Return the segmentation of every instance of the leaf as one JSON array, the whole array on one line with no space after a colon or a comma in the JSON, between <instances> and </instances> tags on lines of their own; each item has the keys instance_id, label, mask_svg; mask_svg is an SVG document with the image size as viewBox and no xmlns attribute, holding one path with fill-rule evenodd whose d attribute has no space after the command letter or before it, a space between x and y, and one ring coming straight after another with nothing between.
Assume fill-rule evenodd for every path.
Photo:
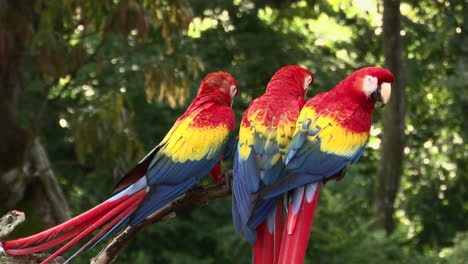
<instances>
[{"instance_id":1,"label":"leaf","mask_svg":"<svg viewBox=\"0 0 468 264\"><path fill-rule=\"evenodd\" d=\"M121 93L109 92L85 107L77 111L72 125L74 126L75 151L79 161L84 164L91 164L96 165L105 161L113 160L116 167L123 168L128 168L130 162L142 157L144 153L142 144L139 141L134 127L132 115L125 106L124 99Z\"/></svg>"}]
</instances>

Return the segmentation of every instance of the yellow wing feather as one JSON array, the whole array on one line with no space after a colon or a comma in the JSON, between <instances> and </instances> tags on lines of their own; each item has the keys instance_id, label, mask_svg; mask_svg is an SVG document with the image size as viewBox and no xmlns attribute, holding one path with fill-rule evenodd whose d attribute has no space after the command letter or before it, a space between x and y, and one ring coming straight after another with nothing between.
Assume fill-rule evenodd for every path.
<instances>
[{"instance_id":1,"label":"yellow wing feather","mask_svg":"<svg viewBox=\"0 0 468 264\"><path fill-rule=\"evenodd\" d=\"M287 113L281 115L276 127L272 127L273 120L267 127L265 120L267 115L266 111L257 110L250 114L248 119L251 126L242 123L239 134L239 145L240 155L243 160L247 159L255 142L254 134L259 135L261 139L265 141L264 147L267 148L272 144L278 144L279 153L273 156L272 160L272 164L276 163L281 158L285 162L286 154L289 148L291 139L295 129L295 124L296 120L289 120L287 117Z\"/></svg>"},{"instance_id":2,"label":"yellow wing feather","mask_svg":"<svg viewBox=\"0 0 468 264\"><path fill-rule=\"evenodd\" d=\"M209 159L213 159L220 149L222 145L229 135L229 130L226 124L215 127L208 126L196 127L190 125L193 124L194 117L190 116L179 122L178 127L174 126L165 138L161 144L165 144L161 151L175 162L180 162L200 160L204 158Z\"/></svg>"},{"instance_id":3,"label":"yellow wing feather","mask_svg":"<svg viewBox=\"0 0 468 264\"><path fill-rule=\"evenodd\" d=\"M311 120L312 129L318 129L321 131L314 135L308 135L307 140L311 142L316 142L318 137L320 137L321 141L320 147L321 151L345 156L354 155L360 148L366 144L368 137L368 132L356 132L340 125L340 122L346 118L337 112L328 112L327 115L318 115L314 109L307 107L302 110L299 119L303 122L298 122L297 127L298 130L303 129L302 124L305 120Z\"/></svg>"}]
</instances>

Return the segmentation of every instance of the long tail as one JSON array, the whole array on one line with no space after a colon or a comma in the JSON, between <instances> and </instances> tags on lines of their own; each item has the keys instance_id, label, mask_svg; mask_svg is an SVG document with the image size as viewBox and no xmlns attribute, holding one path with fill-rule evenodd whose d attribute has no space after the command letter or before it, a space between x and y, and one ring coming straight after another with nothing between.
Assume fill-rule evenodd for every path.
<instances>
[{"instance_id":1,"label":"long tail","mask_svg":"<svg viewBox=\"0 0 468 264\"><path fill-rule=\"evenodd\" d=\"M288 206L288 214L282 240L279 256L278 264L301 264L303 263L314 218L317 203L320 191L320 182L316 183L312 183L296 188L293 193Z\"/></svg>"},{"instance_id":2,"label":"long tail","mask_svg":"<svg viewBox=\"0 0 468 264\"><path fill-rule=\"evenodd\" d=\"M131 214L144 198L147 192L146 187L146 178L143 177L132 185L104 202L89 210L61 224L31 236L3 242L0 245L6 253L13 255L22 255L34 253L48 249L69 240L68 242L42 262L41 264L47 263L71 247L96 230L106 225L103 229L72 256L73 257L86 248L99 238L103 238L110 234L116 227L119 227L126 223L127 218Z\"/></svg>"},{"instance_id":3,"label":"long tail","mask_svg":"<svg viewBox=\"0 0 468 264\"><path fill-rule=\"evenodd\" d=\"M278 260L279 251L280 249L283 225L283 200L281 197L275 207L275 210L273 210L264 222L257 227L257 240L253 246L253 254L254 264L276 264Z\"/></svg>"}]
</instances>

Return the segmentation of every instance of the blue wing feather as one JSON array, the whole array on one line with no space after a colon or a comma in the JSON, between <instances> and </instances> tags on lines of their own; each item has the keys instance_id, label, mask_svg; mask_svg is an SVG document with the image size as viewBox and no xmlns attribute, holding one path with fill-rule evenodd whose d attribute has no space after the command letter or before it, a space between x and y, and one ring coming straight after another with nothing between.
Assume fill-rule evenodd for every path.
<instances>
[{"instance_id":1,"label":"blue wing feather","mask_svg":"<svg viewBox=\"0 0 468 264\"><path fill-rule=\"evenodd\" d=\"M239 137L233 171L233 200L232 211L234 224L238 233L243 232L250 242L256 242L256 227L263 222L276 205L279 197L270 197L266 200L260 196L261 190L267 186L273 184L286 176L284 161L287 149L289 145L289 139L292 135L297 115L303 105L303 101L297 99L293 100L272 100L267 96L255 99L244 114Z\"/></svg>"},{"instance_id":2,"label":"blue wing feather","mask_svg":"<svg viewBox=\"0 0 468 264\"><path fill-rule=\"evenodd\" d=\"M164 206L168 203L180 196L202 178L207 175L220 160L221 153L225 154L225 150L229 151L229 143L235 142L235 136L225 125L221 119L220 127L199 125L208 120L212 120L213 116L223 112L230 111L234 119L234 114L229 107L222 107L212 104L195 111L193 115L186 115L191 118L183 119L179 119L169 133L163 140L147 169L145 176L149 190L144 199L136 209L129 220L130 225L138 224L151 214Z\"/></svg>"},{"instance_id":3,"label":"blue wing feather","mask_svg":"<svg viewBox=\"0 0 468 264\"><path fill-rule=\"evenodd\" d=\"M250 184L246 184L244 180L254 178L252 177L245 177L244 173L245 166L240 166L239 161L241 159L236 157L234 167L234 171L239 172L236 174L238 178L233 181L233 192L232 209L233 221L237 233L243 232L248 240L253 243L256 239L256 234L255 229L267 216L269 212L273 209L276 204L278 197L274 197L271 199L259 199L258 192L259 188L257 188L254 192L245 186L253 186ZM259 186L259 180L257 180L257 185ZM253 154L252 157L256 157Z\"/></svg>"},{"instance_id":4,"label":"blue wing feather","mask_svg":"<svg viewBox=\"0 0 468 264\"><path fill-rule=\"evenodd\" d=\"M282 176L286 175L285 169L284 165L280 162L276 162L272 167L266 168L262 168L260 172L262 180L264 184L269 185L279 180ZM267 178L266 174L267 175L269 176Z\"/></svg>"},{"instance_id":5,"label":"blue wing feather","mask_svg":"<svg viewBox=\"0 0 468 264\"><path fill-rule=\"evenodd\" d=\"M231 156L235 149L237 140L237 136L235 132L231 132L227 142L223 154L224 152L224 160L227 160Z\"/></svg>"},{"instance_id":6,"label":"blue wing feather","mask_svg":"<svg viewBox=\"0 0 468 264\"><path fill-rule=\"evenodd\" d=\"M293 137L290 149L287 155L286 164L287 168L291 173L285 179L274 186L263 191L262 197L268 198L290 190L308 183L320 181L332 176L346 167L348 164L356 162L362 154L367 144L367 142L358 148L354 153L340 154L326 151L322 151L323 138L321 133L322 129L317 123L320 115L313 111L315 116L310 118L306 117L299 121L297 126L301 130L297 130ZM327 133L326 141L333 140L334 134ZM334 129L337 127L329 124L327 129Z\"/></svg>"},{"instance_id":7,"label":"blue wing feather","mask_svg":"<svg viewBox=\"0 0 468 264\"><path fill-rule=\"evenodd\" d=\"M236 174L241 178L248 188L249 192L257 192L260 185L259 172L257 168L256 154L255 151L251 151L246 161L242 159L239 154L237 159L237 165Z\"/></svg>"},{"instance_id":8,"label":"blue wing feather","mask_svg":"<svg viewBox=\"0 0 468 264\"><path fill-rule=\"evenodd\" d=\"M136 225L142 221L151 214L164 206L168 203L184 193L198 181L210 172L209 171L215 166L219 159L204 159L200 161L188 161L181 163L172 161L169 156L161 159L147 173L147 179L150 191L130 219L130 225Z\"/></svg>"}]
</instances>

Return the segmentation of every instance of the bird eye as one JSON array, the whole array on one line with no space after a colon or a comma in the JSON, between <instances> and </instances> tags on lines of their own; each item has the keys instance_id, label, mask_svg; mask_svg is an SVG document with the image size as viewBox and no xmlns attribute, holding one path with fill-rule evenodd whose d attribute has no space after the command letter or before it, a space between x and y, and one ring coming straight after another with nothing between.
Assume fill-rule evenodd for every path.
<instances>
[{"instance_id":1,"label":"bird eye","mask_svg":"<svg viewBox=\"0 0 468 264\"><path fill-rule=\"evenodd\" d=\"M237 95L237 87L235 85L231 85L230 90L230 96L233 97Z\"/></svg>"},{"instance_id":2,"label":"bird eye","mask_svg":"<svg viewBox=\"0 0 468 264\"><path fill-rule=\"evenodd\" d=\"M312 77L310 76L308 76L305 81L304 85L304 89L306 89L311 85L312 81Z\"/></svg>"}]
</instances>

